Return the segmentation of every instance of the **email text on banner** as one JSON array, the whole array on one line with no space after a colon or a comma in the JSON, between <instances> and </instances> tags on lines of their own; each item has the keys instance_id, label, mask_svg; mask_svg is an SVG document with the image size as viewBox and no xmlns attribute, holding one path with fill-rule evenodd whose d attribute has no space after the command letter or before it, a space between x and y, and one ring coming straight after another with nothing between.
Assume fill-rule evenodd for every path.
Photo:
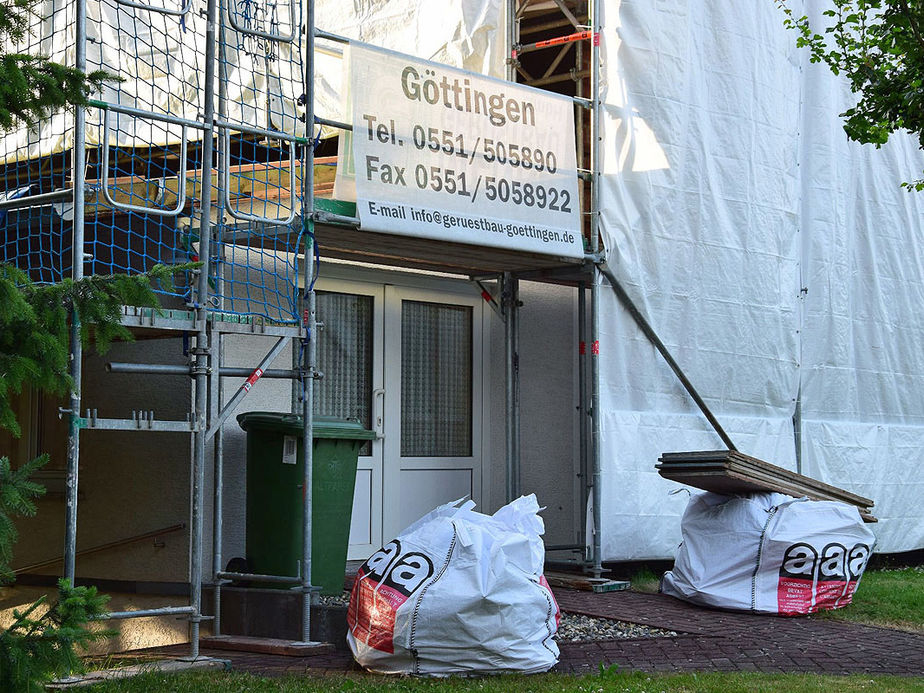
<instances>
[{"instance_id":1,"label":"email text on banner","mask_svg":"<svg viewBox=\"0 0 924 693\"><path fill-rule=\"evenodd\" d=\"M572 102L565 97L389 52L354 46L350 48L354 131L353 148L358 212L363 228L401 234L573 257L583 257L575 157Z\"/></svg>"}]
</instances>

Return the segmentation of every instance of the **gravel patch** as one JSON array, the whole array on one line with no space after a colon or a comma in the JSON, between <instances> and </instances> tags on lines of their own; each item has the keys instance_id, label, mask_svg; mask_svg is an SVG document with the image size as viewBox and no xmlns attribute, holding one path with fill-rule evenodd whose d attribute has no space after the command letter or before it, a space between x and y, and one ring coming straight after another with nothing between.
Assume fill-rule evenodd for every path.
<instances>
[{"instance_id":1,"label":"gravel patch","mask_svg":"<svg viewBox=\"0 0 924 693\"><path fill-rule=\"evenodd\" d=\"M565 612L562 612L559 626L555 639L560 642L584 642L597 640L640 638L673 637L679 635L673 631L615 620ZM345 592L341 595L318 595L318 602L324 606L346 607L349 601L349 593Z\"/></svg>"},{"instance_id":2,"label":"gravel patch","mask_svg":"<svg viewBox=\"0 0 924 693\"><path fill-rule=\"evenodd\" d=\"M319 595L316 597L320 605L329 607L332 606L343 607L348 606L350 593L345 591L344 593L337 595Z\"/></svg>"},{"instance_id":3,"label":"gravel patch","mask_svg":"<svg viewBox=\"0 0 924 693\"><path fill-rule=\"evenodd\" d=\"M672 637L677 636L677 632L621 621L563 612L557 633L555 637L558 642L583 642L597 640L640 638Z\"/></svg>"}]
</instances>

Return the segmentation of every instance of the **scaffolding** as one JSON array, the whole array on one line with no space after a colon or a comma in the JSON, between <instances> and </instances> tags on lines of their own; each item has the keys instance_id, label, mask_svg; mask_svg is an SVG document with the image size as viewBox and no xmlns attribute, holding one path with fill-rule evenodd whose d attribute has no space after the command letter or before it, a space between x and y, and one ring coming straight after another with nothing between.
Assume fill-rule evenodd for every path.
<instances>
[{"instance_id":1,"label":"scaffolding","mask_svg":"<svg viewBox=\"0 0 924 693\"><path fill-rule=\"evenodd\" d=\"M191 658L198 658L203 586L207 572L214 586L213 634L221 634L221 586L233 580L294 585L302 597L302 642L310 645L312 458L314 381L318 378L316 280L319 245L327 257L464 274L476 281L498 280L505 331L506 389L506 496L509 501L520 494L518 334L519 281L552 281L578 289L581 508L593 507L593 527L600 528L597 343L599 137L599 3L555 1L553 9L534 10L529 0L507 0L508 79L563 91L575 100L586 256L566 266L549 257L513 251L447 253L447 243L363 232L354 205L316 196L320 183L327 183L328 162L315 159L321 127L350 131L352 125L316 117L312 71L317 39L340 44L348 40L315 27L313 3L206 0L204 12L195 11L193 0L46 0L23 52L40 52L85 71L101 68L119 76L87 107L6 136L3 169L6 192L0 204L6 230L0 249L0 261L18 266L40 283L99 274L144 272L157 263L200 262L199 270L180 276L174 288L160 288L164 310L124 308L123 324L135 330L191 336L189 367L111 363L112 371L191 376L193 408L186 420L165 420L147 412L120 419L82 413L82 357L78 314L72 317L72 391L67 409L68 425L64 578L75 580L80 435L83 430L182 432L192 435L190 527L189 604L107 614L111 619L178 615L190 621ZM302 415L304 463L303 547L300 574L281 576L233 572L223 569L223 424L260 376L292 380L291 410ZM275 343L253 369L229 368L222 361L224 335L251 334L275 337ZM203 566L206 467L209 440L213 452L212 569ZM587 537L581 522L579 542L549 550L579 552L585 569L601 575L599 530ZM73 28L73 56L47 37ZM224 402L221 378L241 378L237 392ZM291 367L272 370L271 364L291 344Z\"/></svg>"}]
</instances>

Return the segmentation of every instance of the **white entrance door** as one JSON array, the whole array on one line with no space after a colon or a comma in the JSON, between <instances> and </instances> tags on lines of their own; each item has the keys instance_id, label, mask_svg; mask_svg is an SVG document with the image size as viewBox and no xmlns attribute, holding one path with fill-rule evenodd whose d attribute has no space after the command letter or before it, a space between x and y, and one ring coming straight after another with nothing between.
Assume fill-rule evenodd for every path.
<instances>
[{"instance_id":1,"label":"white entrance door","mask_svg":"<svg viewBox=\"0 0 924 693\"><path fill-rule=\"evenodd\" d=\"M466 496L481 502L482 307L484 302L476 295L448 295L443 292L412 290L388 286L386 292L385 337L385 461L383 477L384 510L383 525L386 541L436 505Z\"/></svg>"},{"instance_id":2,"label":"white entrance door","mask_svg":"<svg viewBox=\"0 0 924 693\"><path fill-rule=\"evenodd\" d=\"M472 292L437 291L361 282L321 280L318 285L318 319L324 326L319 335L318 360L324 378L316 384L315 414L357 418L379 435L360 450L352 519L349 559L364 559L408 524L438 504L467 495L481 502L482 474L482 300Z\"/></svg>"},{"instance_id":3,"label":"white entrance door","mask_svg":"<svg viewBox=\"0 0 924 693\"><path fill-rule=\"evenodd\" d=\"M382 528L383 412L384 381L382 352L383 338L384 286L359 282L320 280L317 287L317 320L324 325L318 332L318 368L324 377L315 384L314 414L357 419L368 429L376 430L379 437L364 444L359 453L351 527L349 558L366 557L381 546Z\"/></svg>"}]
</instances>

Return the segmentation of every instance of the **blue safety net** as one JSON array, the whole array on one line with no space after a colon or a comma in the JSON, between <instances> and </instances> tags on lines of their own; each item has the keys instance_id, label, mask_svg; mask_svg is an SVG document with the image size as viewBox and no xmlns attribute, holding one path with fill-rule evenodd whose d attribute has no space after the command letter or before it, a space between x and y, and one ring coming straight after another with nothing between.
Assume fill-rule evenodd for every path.
<instances>
[{"instance_id":1,"label":"blue safety net","mask_svg":"<svg viewBox=\"0 0 924 693\"><path fill-rule=\"evenodd\" d=\"M173 288L159 288L169 306L205 305L212 310L297 323L297 294L302 238L302 169L308 143L303 103L305 73L301 3L266 0L222 0L215 50L208 51L206 0L90 0L87 4L87 69L103 69L113 76L86 111L85 168L77 172L72 164L76 135L73 112L62 112L32 127L22 127L1 137L2 155L0 206L18 198L28 205L0 211L0 260L26 270L38 282L55 282L72 274L74 206L66 191L79 184L85 189L83 261L85 274L143 273L155 265L199 261L203 228L209 231L208 296L198 296L194 274L181 275ZM21 52L45 55L59 62L73 64L75 1L46 0L37 4L33 29L16 48ZM206 77L214 73L212 156L206 161ZM55 192L52 198L29 198Z\"/></svg>"}]
</instances>

